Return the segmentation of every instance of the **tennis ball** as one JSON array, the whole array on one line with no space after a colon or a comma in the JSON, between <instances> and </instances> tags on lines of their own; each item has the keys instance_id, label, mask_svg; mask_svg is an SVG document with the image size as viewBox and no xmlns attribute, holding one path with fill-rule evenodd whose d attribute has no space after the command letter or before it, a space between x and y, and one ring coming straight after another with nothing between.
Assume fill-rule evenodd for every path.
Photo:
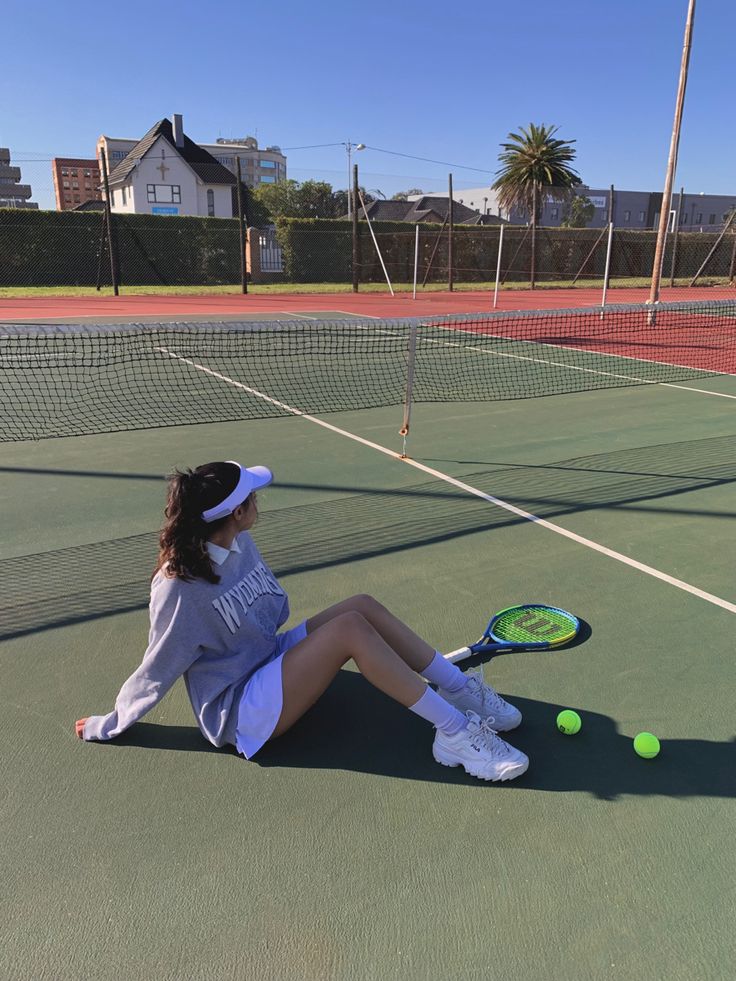
<instances>
[{"instance_id":1,"label":"tennis ball","mask_svg":"<svg viewBox=\"0 0 736 981\"><path fill-rule=\"evenodd\" d=\"M580 730L582 725L581 719L577 712L568 709L560 712L557 717L556 721L557 727L561 732L567 735L577 734Z\"/></svg>"},{"instance_id":2,"label":"tennis ball","mask_svg":"<svg viewBox=\"0 0 736 981\"><path fill-rule=\"evenodd\" d=\"M649 759L656 757L660 750L660 744L658 738L650 732L640 732L634 739L633 743L635 752L642 758Z\"/></svg>"}]
</instances>

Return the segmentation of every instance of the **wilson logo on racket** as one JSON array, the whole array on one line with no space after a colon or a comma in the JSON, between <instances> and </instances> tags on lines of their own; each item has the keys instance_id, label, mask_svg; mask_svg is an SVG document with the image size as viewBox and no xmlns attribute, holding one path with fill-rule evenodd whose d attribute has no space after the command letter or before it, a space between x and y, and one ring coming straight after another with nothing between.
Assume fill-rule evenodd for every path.
<instances>
[{"instance_id":1,"label":"wilson logo on racket","mask_svg":"<svg viewBox=\"0 0 736 981\"><path fill-rule=\"evenodd\" d=\"M525 616L515 621L515 628L540 636L547 634L557 634L560 628L558 624L544 618L537 618L536 614L530 613Z\"/></svg>"}]
</instances>

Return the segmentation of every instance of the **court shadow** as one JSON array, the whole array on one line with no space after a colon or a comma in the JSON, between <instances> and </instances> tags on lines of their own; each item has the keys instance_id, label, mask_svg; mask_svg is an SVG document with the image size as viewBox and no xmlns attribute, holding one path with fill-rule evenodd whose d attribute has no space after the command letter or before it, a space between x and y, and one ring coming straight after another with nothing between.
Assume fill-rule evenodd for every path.
<instances>
[{"instance_id":1,"label":"court shadow","mask_svg":"<svg viewBox=\"0 0 736 981\"><path fill-rule=\"evenodd\" d=\"M681 799L696 797L736 798L736 738L723 742L695 739L663 739L660 755L654 760L642 760L633 752L633 733L622 735L612 717L577 706L583 720L583 730L575 737L564 736L555 729L556 714L566 706L505 694L525 715L522 726L508 736L511 743L528 754L532 762L526 774L512 782L494 785L494 791L521 789L545 792L583 793L611 803L626 796L662 796ZM452 784L482 789L490 786L467 775L462 769L438 766L431 754L432 731L428 724L373 688L357 672L342 670L320 701L285 735L266 744L251 761L251 766L340 770L381 775L394 778ZM139 723L107 746L129 747L188 752L226 752L239 759L233 747L217 750L203 739L196 727Z\"/></svg>"}]
</instances>

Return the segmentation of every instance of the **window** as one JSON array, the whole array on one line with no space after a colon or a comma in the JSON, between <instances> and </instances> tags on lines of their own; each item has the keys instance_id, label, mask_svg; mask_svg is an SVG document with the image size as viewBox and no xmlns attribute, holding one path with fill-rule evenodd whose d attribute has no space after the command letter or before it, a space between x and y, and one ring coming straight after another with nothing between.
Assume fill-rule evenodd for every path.
<instances>
[{"instance_id":1,"label":"window","mask_svg":"<svg viewBox=\"0 0 736 981\"><path fill-rule=\"evenodd\" d=\"M123 187L121 189L122 205L125 206L127 205L127 198L126 189L127 188Z\"/></svg>"},{"instance_id":2,"label":"window","mask_svg":"<svg viewBox=\"0 0 736 981\"><path fill-rule=\"evenodd\" d=\"M147 200L151 203L181 203L180 185L147 184Z\"/></svg>"},{"instance_id":3,"label":"window","mask_svg":"<svg viewBox=\"0 0 736 981\"><path fill-rule=\"evenodd\" d=\"M111 204L113 207L115 204L115 191L111 190L110 194L110 198Z\"/></svg>"},{"instance_id":4,"label":"window","mask_svg":"<svg viewBox=\"0 0 736 981\"><path fill-rule=\"evenodd\" d=\"M267 160L259 160L259 166L262 168L276 168L277 166L276 162Z\"/></svg>"},{"instance_id":5,"label":"window","mask_svg":"<svg viewBox=\"0 0 736 981\"><path fill-rule=\"evenodd\" d=\"M276 183L276 177L272 176L261 176L259 179L260 183Z\"/></svg>"},{"instance_id":6,"label":"window","mask_svg":"<svg viewBox=\"0 0 736 981\"><path fill-rule=\"evenodd\" d=\"M73 189L77 189L79 188L79 184L77 181L73 181L72 184Z\"/></svg>"},{"instance_id":7,"label":"window","mask_svg":"<svg viewBox=\"0 0 736 981\"><path fill-rule=\"evenodd\" d=\"M207 189L207 202L208 216L215 216L214 193L213 189Z\"/></svg>"},{"instance_id":8,"label":"window","mask_svg":"<svg viewBox=\"0 0 736 981\"><path fill-rule=\"evenodd\" d=\"M550 217L553 219L558 219L559 214L558 212L558 208L553 208L550 213Z\"/></svg>"},{"instance_id":9,"label":"window","mask_svg":"<svg viewBox=\"0 0 736 981\"><path fill-rule=\"evenodd\" d=\"M68 177L69 175L68 169L62 169L61 172L62 177Z\"/></svg>"},{"instance_id":10,"label":"window","mask_svg":"<svg viewBox=\"0 0 736 981\"><path fill-rule=\"evenodd\" d=\"M716 221L716 215L714 214L710 214L709 219L709 223L710 225L714 225Z\"/></svg>"},{"instance_id":11,"label":"window","mask_svg":"<svg viewBox=\"0 0 736 981\"><path fill-rule=\"evenodd\" d=\"M645 220L646 215L644 211L640 211L638 217L639 222L644 222Z\"/></svg>"},{"instance_id":12,"label":"window","mask_svg":"<svg viewBox=\"0 0 736 981\"><path fill-rule=\"evenodd\" d=\"M117 150L113 150L110 155L113 160L120 160L124 159L127 155L126 151Z\"/></svg>"},{"instance_id":13,"label":"window","mask_svg":"<svg viewBox=\"0 0 736 981\"><path fill-rule=\"evenodd\" d=\"M697 218L696 216L695 223L697 224L701 224L703 219L703 215L702 213L698 213Z\"/></svg>"},{"instance_id":14,"label":"window","mask_svg":"<svg viewBox=\"0 0 736 981\"><path fill-rule=\"evenodd\" d=\"M77 177L78 175L78 173L76 169L71 171L71 176L73 177Z\"/></svg>"},{"instance_id":15,"label":"window","mask_svg":"<svg viewBox=\"0 0 736 981\"><path fill-rule=\"evenodd\" d=\"M631 212L627 210L628 211L624 211L624 222L630 222L631 216Z\"/></svg>"},{"instance_id":16,"label":"window","mask_svg":"<svg viewBox=\"0 0 736 981\"><path fill-rule=\"evenodd\" d=\"M70 182L68 181L63 181L63 187L67 189L70 188Z\"/></svg>"},{"instance_id":17,"label":"window","mask_svg":"<svg viewBox=\"0 0 736 981\"><path fill-rule=\"evenodd\" d=\"M86 178L90 178L91 176L91 175L90 171L86 170L84 173L84 177Z\"/></svg>"}]
</instances>

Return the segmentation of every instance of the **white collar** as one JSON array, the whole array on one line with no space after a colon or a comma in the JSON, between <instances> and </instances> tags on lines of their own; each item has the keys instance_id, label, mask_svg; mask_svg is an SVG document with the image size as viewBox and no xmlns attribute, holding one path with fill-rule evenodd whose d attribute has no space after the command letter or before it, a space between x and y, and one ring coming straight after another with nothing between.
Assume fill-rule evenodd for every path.
<instances>
[{"instance_id":1,"label":"white collar","mask_svg":"<svg viewBox=\"0 0 736 981\"><path fill-rule=\"evenodd\" d=\"M241 550L236 537L232 542L230 548L225 548L210 541L206 541L206 547L212 561L217 565L221 565L225 562L229 555L233 552L240 554Z\"/></svg>"}]
</instances>

